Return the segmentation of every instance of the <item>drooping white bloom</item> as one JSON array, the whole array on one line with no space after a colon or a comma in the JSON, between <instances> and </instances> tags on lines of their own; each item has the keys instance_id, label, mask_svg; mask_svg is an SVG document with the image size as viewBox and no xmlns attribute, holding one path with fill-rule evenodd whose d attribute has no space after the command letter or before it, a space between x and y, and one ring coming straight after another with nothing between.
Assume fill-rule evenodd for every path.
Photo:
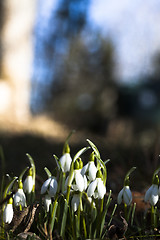
<instances>
[{"instance_id":1,"label":"drooping white bloom","mask_svg":"<svg viewBox=\"0 0 160 240\"><path fill-rule=\"evenodd\" d=\"M72 159L70 155L70 153L64 153L60 159L59 160L61 164L62 171L64 172L68 172L70 170L70 166L72 161Z\"/></svg>"},{"instance_id":2,"label":"drooping white bloom","mask_svg":"<svg viewBox=\"0 0 160 240\"><path fill-rule=\"evenodd\" d=\"M145 202L149 201L152 206L156 205L157 201L158 203L159 196L159 192L158 185L156 184L152 184L150 188L146 191L144 199Z\"/></svg>"},{"instance_id":3,"label":"drooping white bloom","mask_svg":"<svg viewBox=\"0 0 160 240\"><path fill-rule=\"evenodd\" d=\"M51 198L48 194L46 195L45 196L44 201L44 205L47 212L49 212L49 208L51 204Z\"/></svg>"},{"instance_id":4,"label":"drooping white bloom","mask_svg":"<svg viewBox=\"0 0 160 240\"><path fill-rule=\"evenodd\" d=\"M74 170L73 178L72 182L72 186L71 186L73 190L82 192L84 190L85 186L84 179L80 172L80 169L76 170L78 169Z\"/></svg>"},{"instance_id":5,"label":"drooping white bloom","mask_svg":"<svg viewBox=\"0 0 160 240\"><path fill-rule=\"evenodd\" d=\"M32 191L34 182L33 181L33 177L30 175L28 175L25 180L23 184L24 188L23 186L24 192L28 193L32 193L30 192Z\"/></svg>"},{"instance_id":6,"label":"drooping white bloom","mask_svg":"<svg viewBox=\"0 0 160 240\"><path fill-rule=\"evenodd\" d=\"M97 168L94 163L94 161L90 161L82 168L81 173L82 175L86 174L87 175L89 180L92 181L96 179Z\"/></svg>"},{"instance_id":7,"label":"drooping white bloom","mask_svg":"<svg viewBox=\"0 0 160 240\"><path fill-rule=\"evenodd\" d=\"M41 194L43 194L47 192L49 192L47 193L51 196L50 197L56 196L55 195L57 191L58 185L57 181L55 177L51 177L47 179L43 184L41 188Z\"/></svg>"},{"instance_id":8,"label":"drooping white bloom","mask_svg":"<svg viewBox=\"0 0 160 240\"><path fill-rule=\"evenodd\" d=\"M120 204L121 204L122 200L125 204L130 205L132 201L132 194L129 186L124 186L123 188L119 193L117 199L117 203Z\"/></svg>"},{"instance_id":9,"label":"drooping white bloom","mask_svg":"<svg viewBox=\"0 0 160 240\"><path fill-rule=\"evenodd\" d=\"M84 191L87 187L87 181L86 177L83 177L81 173L81 169L75 169L73 172L70 183L71 185L71 189L75 191L80 191L80 192ZM66 190L68 184L69 176L66 178L65 187Z\"/></svg>"},{"instance_id":10,"label":"drooping white bloom","mask_svg":"<svg viewBox=\"0 0 160 240\"><path fill-rule=\"evenodd\" d=\"M13 200L12 197L6 205L4 209L3 215L3 219L4 223L6 223L10 224L13 218L13 207L12 202L13 204Z\"/></svg>"},{"instance_id":11,"label":"drooping white bloom","mask_svg":"<svg viewBox=\"0 0 160 240\"><path fill-rule=\"evenodd\" d=\"M20 204L23 208L26 204L26 197L23 191L23 189L19 188L18 189L18 190L14 196L14 205L16 206L20 206Z\"/></svg>"},{"instance_id":12,"label":"drooping white bloom","mask_svg":"<svg viewBox=\"0 0 160 240\"><path fill-rule=\"evenodd\" d=\"M74 194L71 202L71 205L74 212L77 211L78 208L80 203L80 195L78 194Z\"/></svg>"},{"instance_id":13,"label":"drooping white bloom","mask_svg":"<svg viewBox=\"0 0 160 240\"><path fill-rule=\"evenodd\" d=\"M90 183L88 188L87 193L88 197L92 197L93 196L95 198L102 199L104 196L106 192L106 187L105 187L101 178L96 178L95 180Z\"/></svg>"}]
</instances>

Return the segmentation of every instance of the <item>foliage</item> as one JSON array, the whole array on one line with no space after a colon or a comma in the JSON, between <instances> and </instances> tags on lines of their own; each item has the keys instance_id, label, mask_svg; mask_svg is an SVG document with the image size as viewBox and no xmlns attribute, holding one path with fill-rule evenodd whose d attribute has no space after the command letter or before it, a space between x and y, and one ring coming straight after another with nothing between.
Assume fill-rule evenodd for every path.
<instances>
[{"instance_id":1,"label":"foliage","mask_svg":"<svg viewBox=\"0 0 160 240\"><path fill-rule=\"evenodd\" d=\"M132 202L132 194L130 188L130 176L136 168L131 168L127 173L124 179L124 185L118 196L117 201L113 200L112 191L106 192L107 172L106 164L109 160L103 161L98 149L93 142L87 139L89 146L82 148L76 153L72 159L70 155L69 140L71 133L66 140L64 144L62 156L59 158L53 154L57 167L51 171L46 167L44 168L47 175L47 178L42 185L41 190L41 195L36 189L36 167L33 158L28 154L26 155L31 165L23 170L19 177L12 177L7 174L7 181L3 181L1 185L1 202L0 200L1 214L0 239L19 239L20 233L28 234L27 239L83 239L111 239L127 237L127 239L138 239L147 236L153 238L160 235L157 232L160 227L160 218L158 210L159 188L159 167L153 172L152 185L147 191L144 200L151 202L151 207L138 218L136 210L136 204ZM88 163L83 166L83 154L91 150ZM1 156L3 162L4 160L3 153L1 149ZM29 235L29 229L35 235ZM118 215L117 210L123 210ZM155 196L155 189L157 192L157 196ZM26 183L26 179L31 179ZM14 212L12 220L12 211ZM124 205L124 209L120 208ZM23 191L25 191L25 198Z\"/></svg>"}]
</instances>

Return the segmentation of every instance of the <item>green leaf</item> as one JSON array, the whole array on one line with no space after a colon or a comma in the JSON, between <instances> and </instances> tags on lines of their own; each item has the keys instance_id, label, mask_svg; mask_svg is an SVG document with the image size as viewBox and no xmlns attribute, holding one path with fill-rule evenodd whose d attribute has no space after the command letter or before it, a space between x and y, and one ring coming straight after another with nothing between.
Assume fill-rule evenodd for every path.
<instances>
[{"instance_id":1,"label":"green leaf","mask_svg":"<svg viewBox=\"0 0 160 240\"><path fill-rule=\"evenodd\" d=\"M133 226L134 214L135 216L136 203L134 203L132 211L131 220L131 226Z\"/></svg>"},{"instance_id":2,"label":"green leaf","mask_svg":"<svg viewBox=\"0 0 160 240\"><path fill-rule=\"evenodd\" d=\"M58 157L54 154L53 156L56 162L58 169L59 171L61 168L61 164Z\"/></svg>"},{"instance_id":3,"label":"green leaf","mask_svg":"<svg viewBox=\"0 0 160 240\"><path fill-rule=\"evenodd\" d=\"M10 192L12 187L14 183L18 178L19 177L14 177L8 184L6 187L4 191L3 198L6 198L8 193Z\"/></svg>"},{"instance_id":4,"label":"green leaf","mask_svg":"<svg viewBox=\"0 0 160 240\"><path fill-rule=\"evenodd\" d=\"M54 231L53 230L55 221L56 213L58 205L58 203L56 199L53 206L51 217L49 229L50 229L50 232Z\"/></svg>"},{"instance_id":5,"label":"green leaf","mask_svg":"<svg viewBox=\"0 0 160 240\"><path fill-rule=\"evenodd\" d=\"M76 233L76 237L79 238L80 234L80 223L79 218L76 214L75 217L75 225Z\"/></svg>"},{"instance_id":6,"label":"green leaf","mask_svg":"<svg viewBox=\"0 0 160 240\"><path fill-rule=\"evenodd\" d=\"M30 162L33 172L33 187L32 192L35 192L35 183L36 173L36 169L34 161L32 157L27 153L26 155L28 158Z\"/></svg>"},{"instance_id":7,"label":"green leaf","mask_svg":"<svg viewBox=\"0 0 160 240\"><path fill-rule=\"evenodd\" d=\"M89 147L85 147L83 148L76 153L74 157L72 162L75 162L76 160L77 159L85 152L89 149L91 148Z\"/></svg>"},{"instance_id":8,"label":"green leaf","mask_svg":"<svg viewBox=\"0 0 160 240\"><path fill-rule=\"evenodd\" d=\"M61 224L60 235L61 236L64 238L65 234L66 223L68 211L68 204L66 200L65 198L64 202L65 200L64 204L64 208L63 213L62 222L58 223Z\"/></svg>"},{"instance_id":9,"label":"green leaf","mask_svg":"<svg viewBox=\"0 0 160 240\"><path fill-rule=\"evenodd\" d=\"M97 148L93 142L91 142L88 138L87 140L88 142L92 148L95 153L97 159L99 164L97 167L97 168L101 168L102 167L104 172L103 175L103 180L104 186L106 184L107 176L107 172L106 165L105 167L106 162L104 163L101 158L100 155L100 154ZM108 163L108 160L107 161Z\"/></svg>"},{"instance_id":10,"label":"green leaf","mask_svg":"<svg viewBox=\"0 0 160 240\"><path fill-rule=\"evenodd\" d=\"M106 205L102 214L101 221L101 222L97 224L100 224L100 237L101 235L104 227L106 215L110 204L111 202L111 195L112 191L110 190L107 201Z\"/></svg>"},{"instance_id":11,"label":"green leaf","mask_svg":"<svg viewBox=\"0 0 160 240\"><path fill-rule=\"evenodd\" d=\"M112 212L110 220L108 224L108 228L109 227L111 223L116 210L117 206L117 205L116 203Z\"/></svg>"},{"instance_id":12,"label":"green leaf","mask_svg":"<svg viewBox=\"0 0 160 240\"><path fill-rule=\"evenodd\" d=\"M21 173L19 177L19 181L22 181L23 176L25 173L29 168L28 165Z\"/></svg>"},{"instance_id":13,"label":"green leaf","mask_svg":"<svg viewBox=\"0 0 160 240\"><path fill-rule=\"evenodd\" d=\"M90 145L94 151L96 155L98 158L99 159L101 159L100 154L98 150L98 149L93 142L88 139L87 140L87 141Z\"/></svg>"}]
</instances>

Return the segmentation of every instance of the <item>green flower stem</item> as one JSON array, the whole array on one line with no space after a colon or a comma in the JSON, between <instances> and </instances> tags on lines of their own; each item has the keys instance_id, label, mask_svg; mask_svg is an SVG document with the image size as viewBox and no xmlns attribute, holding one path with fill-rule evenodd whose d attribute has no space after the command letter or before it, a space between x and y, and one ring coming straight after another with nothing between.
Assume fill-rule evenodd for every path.
<instances>
[{"instance_id":1,"label":"green flower stem","mask_svg":"<svg viewBox=\"0 0 160 240\"><path fill-rule=\"evenodd\" d=\"M153 205L152 207L151 205L151 225L154 229L155 221L155 211L153 210L155 210Z\"/></svg>"},{"instance_id":2,"label":"green flower stem","mask_svg":"<svg viewBox=\"0 0 160 240\"><path fill-rule=\"evenodd\" d=\"M128 215L127 217L128 210L127 212L128 208L127 210L127 205L128 204L124 203L124 215L127 222Z\"/></svg>"},{"instance_id":3,"label":"green flower stem","mask_svg":"<svg viewBox=\"0 0 160 240\"><path fill-rule=\"evenodd\" d=\"M54 227L55 217L57 207L58 203L57 201L58 199L58 194L55 199L52 211L49 223L49 231L50 237L52 235L53 227Z\"/></svg>"},{"instance_id":4,"label":"green flower stem","mask_svg":"<svg viewBox=\"0 0 160 240\"><path fill-rule=\"evenodd\" d=\"M84 236L86 240L87 238L87 232L85 218L83 214L83 217L82 222L83 220L83 224Z\"/></svg>"},{"instance_id":5,"label":"green flower stem","mask_svg":"<svg viewBox=\"0 0 160 240\"><path fill-rule=\"evenodd\" d=\"M100 200L100 212L102 215L103 209L104 198Z\"/></svg>"},{"instance_id":6,"label":"green flower stem","mask_svg":"<svg viewBox=\"0 0 160 240\"><path fill-rule=\"evenodd\" d=\"M68 204L69 202L70 192L71 186L67 186L67 191L66 200Z\"/></svg>"},{"instance_id":7,"label":"green flower stem","mask_svg":"<svg viewBox=\"0 0 160 240\"><path fill-rule=\"evenodd\" d=\"M154 213L154 227L157 228L157 206L155 206Z\"/></svg>"},{"instance_id":8,"label":"green flower stem","mask_svg":"<svg viewBox=\"0 0 160 240\"><path fill-rule=\"evenodd\" d=\"M156 228L157 226L157 207L151 206L151 224L152 228Z\"/></svg>"},{"instance_id":9,"label":"green flower stem","mask_svg":"<svg viewBox=\"0 0 160 240\"><path fill-rule=\"evenodd\" d=\"M65 181L66 177L66 173L64 171L62 174L62 186L61 190L62 188L62 194L64 191Z\"/></svg>"}]
</instances>

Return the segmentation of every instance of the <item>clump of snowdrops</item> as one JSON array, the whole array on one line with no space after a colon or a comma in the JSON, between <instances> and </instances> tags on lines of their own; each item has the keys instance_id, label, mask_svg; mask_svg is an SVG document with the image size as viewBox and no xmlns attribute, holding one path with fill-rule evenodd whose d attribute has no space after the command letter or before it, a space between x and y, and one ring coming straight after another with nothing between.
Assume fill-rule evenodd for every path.
<instances>
[{"instance_id":1,"label":"clump of snowdrops","mask_svg":"<svg viewBox=\"0 0 160 240\"><path fill-rule=\"evenodd\" d=\"M18 234L18 227L14 221L16 220L18 211L19 221L18 225L22 223L24 229L21 231L27 232L34 225L35 233L42 239L106 239L113 238L118 235L118 223L121 220L117 220L117 224L112 222L117 219L116 214L117 205L124 206L123 215L122 219L124 224L124 230L122 235L126 233L128 225L134 232L134 234L129 231L130 238L134 238L134 235L142 235L147 233L136 223L135 216L136 204L132 202L132 193L130 189L130 176L136 167L131 168L124 178L124 185L117 197L117 201L112 204L112 191L106 189L107 177L107 170L106 166L109 160L103 161L97 148L94 143L87 139L88 146L81 149L71 158L69 143L70 133L64 144L62 156L59 158L55 155L53 155L57 167L52 171L45 167L46 177L41 187L40 198L36 197L36 180L36 169L34 161L28 153L27 155L30 165L23 170L19 177L11 178L8 174L8 184L4 184L4 177L2 178L1 189L1 199L0 203L1 211L0 239L16 239L16 234ZM149 201L151 208L143 215L145 220L148 213L151 215L151 230L160 227L160 216L155 205L157 204L159 197L159 179L158 174L159 168L153 173L152 185L147 191L144 197L145 202ZM83 161L83 155L86 151L90 151L88 162L84 165ZM29 215L29 208L33 209L33 205L35 210L28 222L25 217ZM24 217L20 218L26 210L27 214ZM28 225L24 227L26 220ZM26 238L30 240L35 238Z\"/></svg>"}]
</instances>

